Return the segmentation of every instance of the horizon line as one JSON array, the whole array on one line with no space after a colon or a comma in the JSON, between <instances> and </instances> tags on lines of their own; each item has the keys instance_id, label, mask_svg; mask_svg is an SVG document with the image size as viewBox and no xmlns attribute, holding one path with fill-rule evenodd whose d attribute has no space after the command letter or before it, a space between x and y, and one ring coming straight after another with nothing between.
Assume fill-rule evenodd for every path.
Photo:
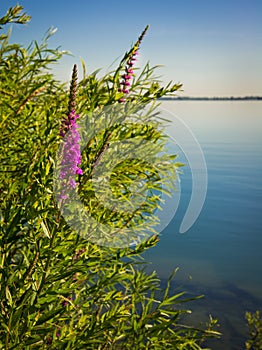
<instances>
[{"instance_id":1,"label":"horizon line","mask_svg":"<svg viewBox=\"0 0 262 350\"><path fill-rule=\"evenodd\" d=\"M183 96L172 95L168 96L165 96L160 98L160 99L165 100L262 100L262 96L252 96L254 95L246 96L215 96L211 97L203 96Z\"/></svg>"}]
</instances>

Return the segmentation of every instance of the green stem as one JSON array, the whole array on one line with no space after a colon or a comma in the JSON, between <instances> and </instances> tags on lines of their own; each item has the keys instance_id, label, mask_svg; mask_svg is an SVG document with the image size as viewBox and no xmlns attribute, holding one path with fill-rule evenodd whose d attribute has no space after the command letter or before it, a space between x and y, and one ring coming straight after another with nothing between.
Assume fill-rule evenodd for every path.
<instances>
[{"instance_id":1,"label":"green stem","mask_svg":"<svg viewBox=\"0 0 262 350\"><path fill-rule=\"evenodd\" d=\"M48 272L51 259L53 245L55 237L58 231L59 225L57 229L53 228L49 246L49 251L48 255L44 269L44 273L41 281L40 286L37 292L37 294L41 294L40 293L46 281L47 272Z\"/></svg>"}]
</instances>

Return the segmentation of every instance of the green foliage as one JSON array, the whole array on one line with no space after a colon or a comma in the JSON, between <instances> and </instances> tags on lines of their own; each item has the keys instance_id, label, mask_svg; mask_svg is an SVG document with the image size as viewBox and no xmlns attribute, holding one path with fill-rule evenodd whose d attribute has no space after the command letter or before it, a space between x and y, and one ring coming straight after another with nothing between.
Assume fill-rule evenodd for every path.
<instances>
[{"instance_id":1,"label":"green foliage","mask_svg":"<svg viewBox=\"0 0 262 350\"><path fill-rule=\"evenodd\" d=\"M2 26L7 24L10 23L14 23L23 24L27 23L30 19L31 17L26 14L27 13L22 13L23 7L18 5L15 6L10 8L9 8L5 16L1 17L0 20L0 29L2 29Z\"/></svg>"},{"instance_id":2,"label":"green foliage","mask_svg":"<svg viewBox=\"0 0 262 350\"><path fill-rule=\"evenodd\" d=\"M62 118L67 113L68 95L65 86L56 81L50 70L50 64L58 62L63 53L48 47L49 32L44 43L33 42L28 48L9 42L10 33L1 36L0 61L1 98L0 105L1 138L0 143L1 166L0 173L0 274L1 278L0 297L0 349L202 349L201 345L206 338L219 335L213 329L213 321L204 330L184 325L184 317L191 311L181 306L188 301L183 293L173 294L169 282L161 297L160 282L155 273L147 274L141 266L141 253L157 244L158 238L154 235L134 248L121 249L101 247L73 231L60 214L53 193L54 160L60 143L59 128ZM77 113L89 116L84 122L91 122L91 117L100 113L108 106L116 111L106 128L92 137L82 152L84 174L79 181L79 194L84 204L96 219L113 225L128 225L133 219L125 213L112 213L100 206L89 181L109 142L132 138L138 136L157 145L157 150L163 150L165 143L160 120L154 113L157 97L172 93L180 88L179 84L162 87L153 76L154 69L147 65L135 79L130 90L129 103L122 105L118 103L122 95L118 90L121 73L128 57L127 53L116 70L101 78L97 78L97 71L85 76L78 86ZM143 215L153 214L159 200L153 191L159 189L159 175L149 163L133 160L119 163L112 177L112 192L121 200L130 202L131 195L128 189L134 177L140 176L149 181L151 193L146 207L138 208L138 220L143 220ZM0 19L0 24L25 23L29 17L21 12L23 8L16 6ZM163 156L161 160L168 171L164 172L162 183L168 185L177 168L172 156ZM132 118L144 104L150 104L142 123L133 122ZM123 112L124 108L126 118L122 120Z\"/></svg>"},{"instance_id":3,"label":"green foliage","mask_svg":"<svg viewBox=\"0 0 262 350\"><path fill-rule=\"evenodd\" d=\"M259 310L257 311L253 314L249 312L246 312L246 319L248 324L249 330L249 338L246 342L246 350L261 350L262 348L262 321Z\"/></svg>"}]
</instances>

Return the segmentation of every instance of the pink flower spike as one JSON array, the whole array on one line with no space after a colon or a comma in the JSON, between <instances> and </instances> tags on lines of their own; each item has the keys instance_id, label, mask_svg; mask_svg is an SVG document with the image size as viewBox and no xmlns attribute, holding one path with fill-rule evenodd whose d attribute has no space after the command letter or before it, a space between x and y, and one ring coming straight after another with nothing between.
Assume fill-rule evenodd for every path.
<instances>
[{"instance_id":1,"label":"pink flower spike","mask_svg":"<svg viewBox=\"0 0 262 350\"><path fill-rule=\"evenodd\" d=\"M77 188L77 183L75 180L75 175L81 175L84 173L80 167L81 161L81 152L79 143L80 139L80 135L78 129L79 127L77 123L79 116L75 111L76 88L77 74L76 65L74 65L71 84L70 88L69 105L67 117L63 119L62 124L60 130L60 134L64 139L61 158L61 168L59 178L61 181L61 190L59 196L61 201L68 200L68 193L73 189Z\"/></svg>"},{"instance_id":2,"label":"pink flower spike","mask_svg":"<svg viewBox=\"0 0 262 350\"><path fill-rule=\"evenodd\" d=\"M123 93L128 94L130 91L126 89L125 90L124 88Z\"/></svg>"}]
</instances>

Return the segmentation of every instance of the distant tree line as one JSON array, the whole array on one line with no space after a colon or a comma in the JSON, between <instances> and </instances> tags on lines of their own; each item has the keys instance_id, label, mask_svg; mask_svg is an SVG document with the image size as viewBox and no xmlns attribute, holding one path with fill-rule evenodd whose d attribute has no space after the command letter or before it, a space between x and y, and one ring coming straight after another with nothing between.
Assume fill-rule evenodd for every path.
<instances>
[{"instance_id":1,"label":"distant tree line","mask_svg":"<svg viewBox=\"0 0 262 350\"><path fill-rule=\"evenodd\" d=\"M239 96L233 97L235 96L227 97L199 97L181 96L171 96L166 97L161 97L161 100L176 100L199 101L241 101L245 100L244 101L262 100L262 96L251 96L237 97Z\"/></svg>"}]
</instances>

